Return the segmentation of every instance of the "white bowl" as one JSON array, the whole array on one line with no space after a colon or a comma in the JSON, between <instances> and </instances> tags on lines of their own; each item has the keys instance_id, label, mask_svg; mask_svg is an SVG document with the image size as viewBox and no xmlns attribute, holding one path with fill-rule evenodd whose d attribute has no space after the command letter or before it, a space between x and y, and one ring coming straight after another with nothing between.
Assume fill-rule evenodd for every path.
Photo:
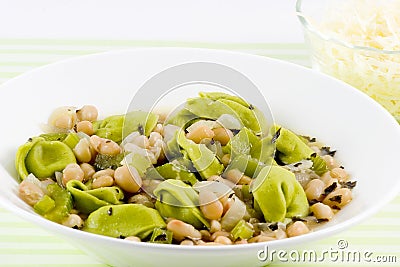
<instances>
[{"instance_id":1,"label":"white bowl","mask_svg":"<svg viewBox=\"0 0 400 267\"><path fill-rule=\"evenodd\" d=\"M159 49L137 49L86 56L42 67L11 80L0 87L0 110L2 126L0 142L0 202L6 208L56 235L66 239L102 262L116 266L260 266L266 263L258 260L257 253L268 245L268 249L288 249L329 236L357 223L374 213L396 195L400 187L398 168L400 145L400 127L390 114L367 96L344 83L309 69L264 57L215 50L163 48ZM68 228L54 223L39 216L17 196L17 185L14 158L16 149L30 137L40 133L40 124L46 121L49 114L56 107L66 105L81 106L85 104L95 104L103 116L125 112L135 91L148 79L164 69L183 63L196 61L221 63L239 71L248 77L262 92L269 102L276 122L302 134L314 136L338 150L337 156L358 183L354 191L354 200L336 215L335 219L314 232L302 236L265 243L231 246L207 247L194 247L131 242L92 234Z\"/></svg>"}]
</instances>

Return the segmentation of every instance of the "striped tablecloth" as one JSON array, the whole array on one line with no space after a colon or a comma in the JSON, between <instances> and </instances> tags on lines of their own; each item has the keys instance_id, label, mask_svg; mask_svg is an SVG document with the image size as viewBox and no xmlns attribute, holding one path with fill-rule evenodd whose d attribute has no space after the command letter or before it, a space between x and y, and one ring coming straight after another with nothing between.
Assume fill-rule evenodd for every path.
<instances>
[{"instance_id":1,"label":"striped tablecloth","mask_svg":"<svg viewBox=\"0 0 400 267\"><path fill-rule=\"evenodd\" d=\"M37 67L68 58L105 51L139 47L164 47L168 46L183 47L196 47L233 50L267 56L309 66L308 51L303 43L272 43L250 44L220 43L204 43L152 41L118 40L91 40L11 39L0 39L0 84L20 74ZM0 266L26 267L41 266L94 266L98 267L105 266L86 255L71 244L21 219L4 209L0 208ZM296 263L295 266L325 265L344 266L400 266L400 194L394 200L373 217L359 225L339 234L309 245L309 247L321 251L337 250L341 243L346 241L350 250L371 251L370 262L336 262L327 260L322 263ZM283 265L285 263L277 263L273 266Z\"/></svg>"}]
</instances>

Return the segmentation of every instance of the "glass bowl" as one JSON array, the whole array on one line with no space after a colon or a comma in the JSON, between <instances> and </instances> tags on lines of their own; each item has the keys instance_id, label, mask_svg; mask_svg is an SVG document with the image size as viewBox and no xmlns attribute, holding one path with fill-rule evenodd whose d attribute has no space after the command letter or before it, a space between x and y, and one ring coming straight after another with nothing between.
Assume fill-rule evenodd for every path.
<instances>
[{"instance_id":1,"label":"glass bowl","mask_svg":"<svg viewBox=\"0 0 400 267\"><path fill-rule=\"evenodd\" d=\"M296 7L297 15L303 27L306 42L310 49L312 67L318 70L344 81L367 94L378 102L384 107L400 122L400 39L396 39L399 49L388 49L370 39L361 40L356 38L360 33L356 26L353 30L351 24L365 18L357 12L370 12L371 20L379 18L378 10L367 10L365 0L297 0ZM349 42L334 31L330 32L328 28L334 26L338 32L347 32L356 42ZM368 31L367 27L373 27L374 22L368 21L368 25L363 30ZM357 13L352 13L346 8L351 8ZM335 16L333 25L331 16ZM361 20L360 25L363 26L364 21ZM367 33L364 38L370 38ZM349 18L355 14L356 18ZM349 2L355 5L350 7ZM400 5L398 0L396 4Z\"/></svg>"}]
</instances>

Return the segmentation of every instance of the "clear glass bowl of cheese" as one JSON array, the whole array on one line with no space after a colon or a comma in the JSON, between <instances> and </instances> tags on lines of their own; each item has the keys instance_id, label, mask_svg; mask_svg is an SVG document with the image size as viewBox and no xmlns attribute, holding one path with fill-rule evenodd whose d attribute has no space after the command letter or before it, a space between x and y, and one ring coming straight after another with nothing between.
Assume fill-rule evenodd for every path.
<instances>
[{"instance_id":1,"label":"clear glass bowl of cheese","mask_svg":"<svg viewBox=\"0 0 400 267\"><path fill-rule=\"evenodd\" d=\"M312 67L340 79L363 91L382 105L400 122L400 0L297 0L296 9L298 17L303 27L306 41L310 48Z\"/></svg>"}]
</instances>

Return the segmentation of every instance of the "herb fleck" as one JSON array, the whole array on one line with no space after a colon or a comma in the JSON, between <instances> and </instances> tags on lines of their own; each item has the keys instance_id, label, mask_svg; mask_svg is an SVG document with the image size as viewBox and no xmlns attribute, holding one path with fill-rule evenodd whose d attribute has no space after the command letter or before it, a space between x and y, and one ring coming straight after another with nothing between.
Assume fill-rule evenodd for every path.
<instances>
[{"instance_id":1,"label":"herb fleck","mask_svg":"<svg viewBox=\"0 0 400 267\"><path fill-rule=\"evenodd\" d=\"M358 181L349 181L341 183L342 187L350 189L352 189L356 186L357 182Z\"/></svg>"},{"instance_id":2,"label":"herb fleck","mask_svg":"<svg viewBox=\"0 0 400 267\"><path fill-rule=\"evenodd\" d=\"M144 129L143 125L139 124L138 127L138 131L140 135L144 135Z\"/></svg>"},{"instance_id":3,"label":"herb fleck","mask_svg":"<svg viewBox=\"0 0 400 267\"><path fill-rule=\"evenodd\" d=\"M342 195L338 195L334 196L328 199L331 201L341 203L342 199Z\"/></svg>"},{"instance_id":4,"label":"herb fleck","mask_svg":"<svg viewBox=\"0 0 400 267\"><path fill-rule=\"evenodd\" d=\"M337 187L337 183L335 182L333 183L329 186L326 188L325 187L324 194L326 195L334 191Z\"/></svg>"},{"instance_id":5,"label":"herb fleck","mask_svg":"<svg viewBox=\"0 0 400 267\"><path fill-rule=\"evenodd\" d=\"M278 228L278 223L271 223L273 224L269 224L268 227L270 229L273 231L277 230Z\"/></svg>"},{"instance_id":6,"label":"herb fleck","mask_svg":"<svg viewBox=\"0 0 400 267\"><path fill-rule=\"evenodd\" d=\"M279 138L281 130L281 128L279 128L273 136L271 140L271 143L275 143L278 138Z\"/></svg>"},{"instance_id":7,"label":"herb fleck","mask_svg":"<svg viewBox=\"0 0 400 267\"><path fill-rule=\"evenodd\" d=\"M108 215L111 216L113 211L112 207L110 207L107 212Z\"/></svg>"},{"instance_id":8,"label":"herb fleck","mask_svg":"<svg viewBox=\"0 0 400 267\"><path fill-rule=\"evenodd\" d=\"M250 103L249 108L250 110L254 110L254 106L251 104Z\"/></svg>"}]
</instances>

